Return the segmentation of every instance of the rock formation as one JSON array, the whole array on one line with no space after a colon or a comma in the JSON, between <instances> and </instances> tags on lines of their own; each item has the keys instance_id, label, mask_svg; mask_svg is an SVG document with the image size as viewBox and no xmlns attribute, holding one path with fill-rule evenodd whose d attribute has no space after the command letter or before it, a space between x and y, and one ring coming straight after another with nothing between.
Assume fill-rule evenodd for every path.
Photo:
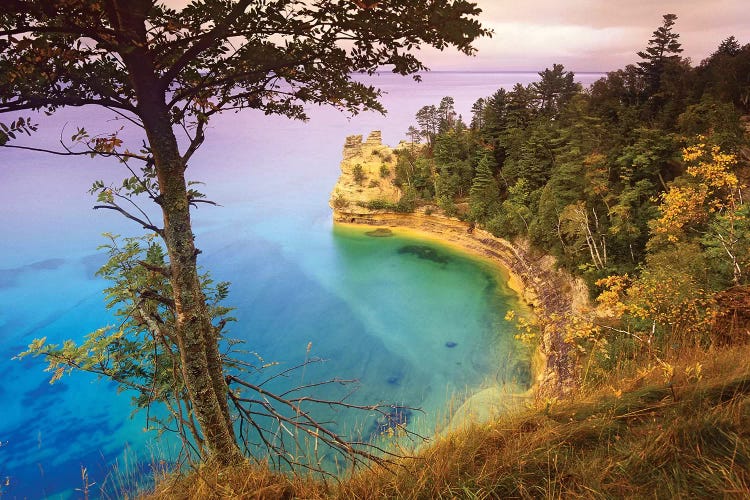
<instances>
[{"instance_id":1,"label":"rock formation","mask_svg":"<svg viewBox=\"0 0 750 500\"><path fill-rule=\"evenodd\" d=\"M330 198L330 205L335 211L358 214L372 213L379 211L375 207L385 207L395 205L401 197L401 190L393 184L394 175L397 157L395 150L383 144L380 131L372 131L364 142L361 135L353 135L346 138L343 151L343 159L341 163L341 174Z\"/></svg>"}]
</instances>

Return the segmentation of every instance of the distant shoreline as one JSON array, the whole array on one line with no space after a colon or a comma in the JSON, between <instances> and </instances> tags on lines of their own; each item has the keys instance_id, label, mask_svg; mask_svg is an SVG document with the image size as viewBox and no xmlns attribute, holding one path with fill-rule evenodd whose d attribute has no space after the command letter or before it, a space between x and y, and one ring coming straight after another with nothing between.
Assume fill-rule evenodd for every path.
<instances>
[{"instance_id":1,"label":"distant shoreline","mask_svg":"<svg viewBox=\"0 0 750 500\"><path fill-rule=\"evenodd\" d=\"M488 69L486 70L439 70L421 71L417 74L443 74L447 73L468 74L537 74L545 69L514 70ZM602 71L582 71L570 70L576 75L580 74L591 75L605 75L614 70Z\"/></svg>"}]
</instances>

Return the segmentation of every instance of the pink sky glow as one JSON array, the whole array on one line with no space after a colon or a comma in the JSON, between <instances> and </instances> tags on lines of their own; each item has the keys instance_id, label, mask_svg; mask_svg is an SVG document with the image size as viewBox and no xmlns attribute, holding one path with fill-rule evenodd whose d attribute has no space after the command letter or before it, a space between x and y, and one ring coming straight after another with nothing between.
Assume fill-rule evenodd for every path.
<instances>
[{"instance_id":1,"label":"pink sky glow","mask_svg":"<svg viewBox=\"0 0 750 500\"><path fill-rule=\"evenodd\" d=\"M675 29L680 35L685 57L690 57L695 65L712 53L723 39L733 34L742 44L750 43L750 7L746 0L475 0L483 11L479 18L485 26L494 30L494 37L477 41L478 53L476 57L467 57L452 51L439 52L433 49L425 49L422 54L425 61L432 70L520 71L529 70L537 71L561 62L566 68L581 72L589 71L596 72L615 70L638 60L636 52L645 48L652 33L661 23L663 13L675 13L678 17ZM168 5L175 7L186 4L186 0L165 0Z\"/></svg>"}]
</instances>

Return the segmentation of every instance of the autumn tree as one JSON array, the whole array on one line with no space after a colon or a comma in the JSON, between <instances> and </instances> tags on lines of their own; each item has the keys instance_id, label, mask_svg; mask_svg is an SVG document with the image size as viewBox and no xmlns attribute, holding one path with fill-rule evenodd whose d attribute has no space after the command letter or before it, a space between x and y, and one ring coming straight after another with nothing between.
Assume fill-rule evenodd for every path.
<instances>
[{"instance_id":1,"label":"autumn tree","mask_svg":"<svg viewBox=\"0 0 750 500\"><path fill-rule=\"evenodd\" d=\"M744 284L748 270L750 249L748 233L747 210L742 194L742 187L734 170L738 159L734 155L723 152L719 147L708 144L706 137L698 136L700 142L683 149L683 160L686 166L686 173L675 181L666 192L661 195L659 208L660 216L651 222L652 238L649 243L652 248L660 248L666 244L690 241L699 241L709 249L709 255L718 264L717 275L728 274L733 285Z\"/></svg>"},{"instance_id":2,"label":"autumn tree","mask_svg":"<svg viewBox=\"0 0 750 500\"><path fill-rule=\"evenodd\" d=\"M382 110L377 89L352 79L353 73L373 73L384 65L399 75L413 74L425 67L415 54L420 46L453 47L466 54L474 53L473 40L489 34L476 19L481 10L467 0L409 0L398 2L309 1L287 0L206 0L193 2L181 9L172 9L155 0L6 0L0 6L0 113L36 110L52 113L63 107L94 105L106 108L143 130L146 146L134 154L116 134L90 138L83 130L74 137L81 148L63 153L115 156L132 171L121 188L98 185L99 207L118 211L163 238L167 251L167 262L150 270L168 276L173 295L176 339L185 387L208 450L207 457L222 463L233 463L243 459L235 440L227 399L227 391L217 339L219 332L211 320L197 269L198 250L194 241L190 210L201 196L186 182L186 168L205 138L206 126L214 116L229 110L253 109L305 120L305 104L328 104L352 114L364 109ZM162 222L151 221L138 212L131 212L122 202L139 196L152 200L162 212ZM0 139L5 147L16 147L6 132ZM187 134L182 142L178 142L177 132Z\"/></svg>"}]
</instances>

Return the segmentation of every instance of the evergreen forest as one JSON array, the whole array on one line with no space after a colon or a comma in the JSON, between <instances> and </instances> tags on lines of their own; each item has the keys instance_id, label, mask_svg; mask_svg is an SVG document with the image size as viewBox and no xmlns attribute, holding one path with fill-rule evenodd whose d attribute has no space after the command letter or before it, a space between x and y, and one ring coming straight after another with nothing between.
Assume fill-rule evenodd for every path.
<instances>
[{"instance_id":1,"label":"evergreen forest","mask_svg":"<svg viewBox=\"0 0 750 500\"><path fill-rule=\"evenodd\" d=\"M474 103L468 125L455 111L451 96L421 108L407 134L411 144L400 151L395 181L405 193L396 209L436 211L460 218L510 241L524 241L537 251L555 256L560 266L585 279L591 294L612 316L606 337L599 326L591 325L598 333L574 334L596 344L604 361L623 357L623 342L637 351L656 347L665 352L673 348L731 342L744 333L736 328L736 305L747 302L750 274L750 238L746 187L750 154L747 129L750 110L750 44L743 45L733 36L726 37L709 57L696 65L682 57L675 15L667 14L634 64L610 73L585 89L575 81L575 75L558 64L539 73L539 80L529 85L516 84L510 91L502 89Z\"/></svg>"}]
</instances>

